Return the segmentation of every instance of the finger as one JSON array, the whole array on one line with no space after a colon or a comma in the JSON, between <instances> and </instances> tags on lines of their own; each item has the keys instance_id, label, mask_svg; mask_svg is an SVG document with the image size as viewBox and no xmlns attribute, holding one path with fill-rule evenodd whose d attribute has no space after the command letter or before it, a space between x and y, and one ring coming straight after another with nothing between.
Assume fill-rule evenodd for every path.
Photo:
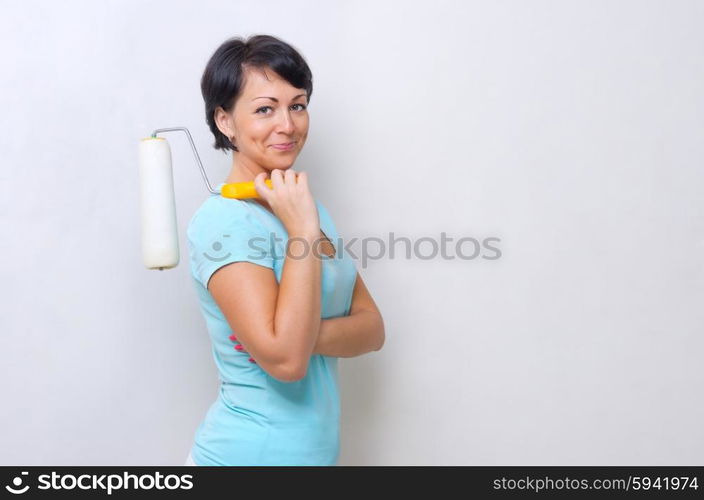
<instances>
[{"instance_id":1,"label":"finger","mask_svg":"<svg viewBox=\"0 0 704 500\"><path fill-rule=\"evenodd\" d=\"M284 177L285 179L285 183L288 185L295 185L296 182L297 172L291 168L290 168L285 171Z\"/></svg>"},{"instance_id":2,"label":"finger","mask_svg":"<svg viewBox=\"0 0 704 500\"><path fill-rule=\"evenodd\" d=\"M274 190L281 189L284 183L283 175L281 170L279 169L275 169L271 171L271 176L272 186Z\"/></svg>"},{"instance_id":3,"label":"finger","mask_svg":"<svg viewBox=\"0 0 704 500\"><path fill-rule=\"evenodd\" d=\"M262 172L255 177L254 181L255 189L260 197L264 199L267 202L269 202L270 194L271 196L272 189L267 186L265 182L266 177L266 173Z\"/></svg>"},{"instance_id":4,"label":"finger","mask_svg":"<svg viewBox=\"0 0 704 500\"><path fill-rule=\"evenodd\" d=\"M306 186L308 185L308 180L307 173L303 171L298 173L297 182L299 182Z\"/></svg>"},{"instance_id":5,"label":"finger","mask_svg":"<svg viewBox=\"0 0 704 500\"><path fill-rule=\"evenodd\" d=\"M237 344L235 347L235 349L239 351L244 353L249 354L248 352L244 350L243 346L241 344ZM249 362L257 364L256 360L252 357L250 356L248 359Z\"/></svg>"}]
</instances>

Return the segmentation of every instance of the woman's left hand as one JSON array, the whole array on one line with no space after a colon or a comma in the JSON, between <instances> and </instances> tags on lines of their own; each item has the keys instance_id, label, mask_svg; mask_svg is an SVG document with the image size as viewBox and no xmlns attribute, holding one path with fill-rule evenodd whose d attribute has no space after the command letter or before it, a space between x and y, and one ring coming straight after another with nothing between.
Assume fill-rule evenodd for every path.
<instances>
[{"instance_id":1,"label":"woman's left hand","mask_svg":"<svg viewBox=\"0 0 704 500\"><path fill-rule=\"evenodd\" d=\"M246 354L249 354L241 343L238 342L236 335L233 334L229 336L230 340L236 343L235 347L233 348L239 352ZM256 362L253 357L250 356L248 360L251 362L256 364Z\"/></svg>"}]
</instances>

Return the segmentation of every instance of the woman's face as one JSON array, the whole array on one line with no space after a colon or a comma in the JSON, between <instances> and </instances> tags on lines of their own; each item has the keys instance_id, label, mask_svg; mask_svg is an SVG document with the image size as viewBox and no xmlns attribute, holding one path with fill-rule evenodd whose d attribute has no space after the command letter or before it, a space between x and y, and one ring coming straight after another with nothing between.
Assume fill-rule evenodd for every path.
<instances>
[{"instance_id":1,"label":"woman's face","mask_svg":"<svg viewBox=\"0 0 704 500\"><path fill-rule=\"evenodd\" d=\"M309 123L306 91L294 87L270 69L263 70L246 68L242 92L229 114L218 108L215 119L220 130L230 138L234 135L234 144L238 149L236 161L251 170L260 170L287 169L293 165L307 138ZM290 148L282 148L276 146L293 142Z\"/></svg>"}]
</instances>

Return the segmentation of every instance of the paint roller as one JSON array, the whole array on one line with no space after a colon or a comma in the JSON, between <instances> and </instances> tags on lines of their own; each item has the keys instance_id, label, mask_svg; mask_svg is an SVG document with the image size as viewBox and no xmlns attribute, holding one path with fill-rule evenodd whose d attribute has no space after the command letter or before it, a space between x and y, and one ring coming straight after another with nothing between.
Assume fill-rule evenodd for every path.
<instances>
[{"instance_id":1,"label":"paint roller","mask_svg":"<svg viewBox=\"0 0 704 500\"><path fill-rule=\"evenodd\" d=\"M253 181L223 184L219 191L212 188L189 131L184 127L155 129L151 136L141 139L139 145L139 164L141 233L143 262L146 268L162 270L173 268L179 263L179 250L171 151L168 141L163 137L156 137L159 132L182 131L186 133L206 186L212 194L218 194L224 197L240 199L257 198L258 194ZM272 189L271 180L267 179L265 183Z\"/></svg>"}]
</instances>

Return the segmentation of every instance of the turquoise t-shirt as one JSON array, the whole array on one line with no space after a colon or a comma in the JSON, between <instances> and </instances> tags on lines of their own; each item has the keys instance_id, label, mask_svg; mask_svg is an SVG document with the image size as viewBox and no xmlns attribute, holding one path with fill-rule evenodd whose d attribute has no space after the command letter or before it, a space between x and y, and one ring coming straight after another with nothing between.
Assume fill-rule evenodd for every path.
<instances>
[{"instance_id":1,"label":"turquoise t-shirt","mask_svg":"<svg viewBox=\"0 0 704 500\"><path fill-rule=\"evenodd\" d=\"M338 386L337 358L316 354L311 357L305 378L294 382L283 382L272 377L257 364L249 361L250 354L233 348L238 342L229 339L234 332L208 290L207 283L217 269L232 262L245 261L271 268L280 284L288 235L283 225L277 217L253 200L229 199L213 193L200 207L191 219L187 232L191 273L212 345L212 352L219 374L220 383L219 394L195 432L191 453L196 465L336 465L339 454L339 427L340 405ZM336 249L333 257L323 256L321 284L321 319L349 315L357 271L354 261L345 251L330 215L319 201L315 200L322 230Z\"/></svg>"}]
</instances>

